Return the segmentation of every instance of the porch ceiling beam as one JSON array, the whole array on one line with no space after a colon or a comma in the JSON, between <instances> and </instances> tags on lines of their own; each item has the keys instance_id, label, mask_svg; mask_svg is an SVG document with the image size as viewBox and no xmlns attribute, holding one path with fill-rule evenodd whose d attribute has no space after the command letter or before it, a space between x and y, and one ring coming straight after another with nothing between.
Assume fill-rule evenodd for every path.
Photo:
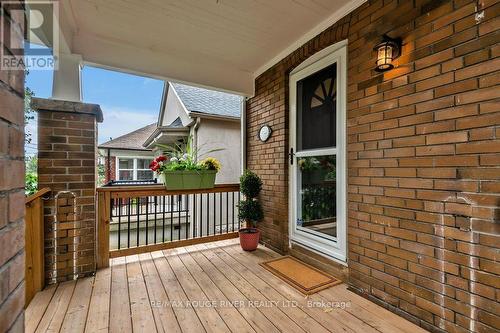
<instances>
[{"instance_id":1,"label":"porch ceiling beam","mask_svg":"<svg viewBox=\"0 0 500 333\"><path fill-rule=\"evenodd\" d=\"M193 54L186 54L178 55L164 53L149 49L136 47L121 41L112 40L93 35L80 33L72 37L72 52L82 55L84 62L100 67L136 74L149 76L164 80L191 84L195 83L201 87L207 87L247 96L252 96L254 92L254 78L253 73L244 71L226 63L222 63Z\"/></svg>"}]
</instances>

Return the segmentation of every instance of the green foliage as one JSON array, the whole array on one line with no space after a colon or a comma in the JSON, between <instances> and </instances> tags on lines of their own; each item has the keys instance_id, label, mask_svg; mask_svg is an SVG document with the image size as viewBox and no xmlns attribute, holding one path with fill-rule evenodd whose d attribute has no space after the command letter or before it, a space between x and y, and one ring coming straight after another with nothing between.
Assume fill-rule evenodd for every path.
<instances>
[{"instance_id":1,"label":"green foliage","mask_svg":"<svg viewBox=\"0 0 500 333\"><path fill-rule=\"evenodd\" d=\"M98 164L97 167L97 186L101 186L105 185L105 165L103 164Z\"/></svg>"},{"instance_id":2,"label":"green foliage","mask_svg":"<svg viewBox=\"0 0 500 333\"><path fill-rule=\"evenodd\" d=\"M37 174L33 173L26 173L25 176L25 193L26 195L30 195L35 193L37 192L38 184L38 179Z\"/></svg>"},{"instance_id":3,"label":"green foliage","mask_svg":"<svg viewBox=\"0 0 500 333\"><path fill-rule=\"evenodd\" d=\"M25 194L29 195L33 194L37 192L38 185L37 166L37 156L27 156L25 160ZM25 127L32 120L34 120L35 110L31 108L31 100L35 93L27 86L25 87L24 102L24 113ZM32 139L32 134L25 128L25 144L31 143ZM28 70L25 71L25 77L29 74Z\"/></svg>"},{"instance_id":4,"label":"green foliage","mask_svg":"<svg viewBox=\"0 0 500 333\"><path fill-rule=\"evenodd\" d=\"M26 173L37 173L38 163L37 157L35 156L30 156L25 158L25 167Z\"/></svg>"},{"instance_id":5,"label":"green foliage","mask_svg":"<svg viewBox=\"0 0 500 333\"><path fill-rule=\"evenodd\" d=\"M37 192L38 185L37 168L37 158L34 156L30 157L25 158L25 195L29 195L33 194Z\"/></svg>"},{"instance_id":6,"label":"green foliage","mask_svg":"<svg viewBox=\"0 0 500 333\"><path fill-rule=\"evenodd\" d=\"M33 91L28 87L26 85L25 89L24 100L24 111L25 125L27 125L30 121L34 119L35 110L31 108L31 100L34 95L35 95ZM31 143L32 139L32 134L30 133L26 130L25 135L25 143ZM25 72L25 76L26 76L30 73L27 69Z\"/></svg>"},{"instance_id":7,"label":"green foliage","mask_svg":"<svg viewBox=\"0 0 500 333\"><path fill-rule=\"evenodd\" d=\"M240 178L240 187L241 191L247 198L251 199L256 198L259 194L262 188L262 182L258 175L253 172L249 170L245 170L243 174Z\"/></svg>"},{"instance_id":8,"label":"green foliage","mask_svg":"<svg viewBox=\"0 0 500 333\"><path fill-rule=\"evenodd\" d=\"M246 170L240 178L240 190L244 195L246 199L240 201L238 205L239 209L238 215L240 219L252 223L255 228L257 223L263 219L263 209L260 202L256 199L258 196L262 188L262 182L258 175L253 172L249 170Z\"/></svg>"},{"instance_id":9,"label":"green foliage","mask_svg":"<svg viewBox=\"0 0 500 333\"><path fill-rule=\"evenodd\" d=\"M179 171L186 170L191 171L214 170L220 170L220 162L213 158L208 158L198 163L198 157L209 153L224 150L222 149L213 149L201 154L201 150L194 147L191 135L185 144L183 143L177 143L174 145L166 145L158 144L159 147L165 149L165 155L169 157L169 160L165 162L157 162L153 170L160 174L165 171Z\"/></svg>"},{"instance_id":10,"label":"green foliage","mask_svg":"<svg viewBox=\"0 0 500 333\"><path fill-rule=\"evenodd\" d=\"M336 157L330 155L315 157L306 157L299 159L298 164L301 172L302 182L301 196L302 208L302 217L303 221L310 221L335 216L336 204L334 199L336 196Z\"/></svg>"},{"instance_id":11,"label":"green foliage","mask_svg":"<svg viewBox=\"0 0 500 333\"><path fill-rule=\"evenodd\" d=\"M304 186L302 192L302 218L304 221L308 221L335 216L336 212L336 201L331 199L336 197L336 189L334 185L325 184L323 185L314 185Z\"/></svg>"},{"instance_id":12,"label":"green foliage","mask_svg":"<svg viewBox=\"0 0 500 333\"><path fill-rule=\"evenodd\" d=\"M241 200L238 206L239 210L238 217L242 220L253 223L254 228L257 223L263 219L263 209L260 202L256 200L252 199L248 199L246 200Z\"/></svg>"}]
</instances>

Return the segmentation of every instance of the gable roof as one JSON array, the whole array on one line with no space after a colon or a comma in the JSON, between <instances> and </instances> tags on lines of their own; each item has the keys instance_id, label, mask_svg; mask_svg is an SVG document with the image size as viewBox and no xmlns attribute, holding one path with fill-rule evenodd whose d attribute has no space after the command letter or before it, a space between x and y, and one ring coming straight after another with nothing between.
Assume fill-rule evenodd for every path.
<instances>
[{"instance_id":1,"label":"gable roof","mask_svg":"<svg viewBox=\"0 0 500 333\"><path fill-rule=\"evenodd\" d=\"M180 117L177 117L172 123L166 126L166 128L182 128L186 127L182 124L182 119L181 121Z\"/></svg>"},{"instance_id":2,"label":"gable roof","mask_svg":"<svg viewBox=\"0 0 500 333\"><path fill-rule=\"evenodd\" d=\"M139 150L148 151L152 150L143 147L143 143L150 137L157 127L157 123L154 123L123 135L99 145L98 148L119 149Z\"/></svg>"},{"instance_id":3,"label":"gable roof","mask_svg":"<svg viewBox=\"0 0 500 333\"><path fill-rule=\"evenodd\" d=\"M178 83L170 83L177 94L179 98L186 108L188 112L192 112L225 117L240 118L241 114L241 105L242 97L237 95L201 88L186 85Z\"/></svg>"},{"instance_id":4,"label":"gable roof","mask_svg":"<svg viewBox=\"0 0 500 333\"><path fill-rule=\"evenodd\" d=\"M182 135L184 136L189 134L189 127L183 125L180 117L177 117L173 122L166 126L157 126L151 134L142 144L143 147L147 147L151 145L155 140L157 138L164 135L179 135L179 133L183 133Z\"/></svg>"}]
</instances>

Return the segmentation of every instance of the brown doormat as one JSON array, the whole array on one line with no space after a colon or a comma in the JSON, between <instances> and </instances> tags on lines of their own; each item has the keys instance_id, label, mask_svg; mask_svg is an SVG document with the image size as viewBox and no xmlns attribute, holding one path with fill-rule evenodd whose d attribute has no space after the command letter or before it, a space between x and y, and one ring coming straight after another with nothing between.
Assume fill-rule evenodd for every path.
<instances>
[{"instance_id":1,"label":"brown doormat","mask_svg":"<svg viewBox=\"0 0 500 333\"><path fill-rule=\"evenodd\" d=\"M309 295L343 282L328 274L317 269L290 256L284 256L261 263L260 264L265 268L283 280L291 285L305 295Z\"/></svg>"}]
</instances>

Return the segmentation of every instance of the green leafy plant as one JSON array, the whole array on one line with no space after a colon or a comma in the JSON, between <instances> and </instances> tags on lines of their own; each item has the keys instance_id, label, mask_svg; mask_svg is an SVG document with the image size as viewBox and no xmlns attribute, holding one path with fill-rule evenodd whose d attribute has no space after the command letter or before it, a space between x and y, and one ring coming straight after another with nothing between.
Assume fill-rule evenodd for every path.
<instances>
[{"instance_id":1,"label":"green leafy plant","mask_svg":"<svg viewBox=\"0 0 500 333\"><path fill-rule=\"evenodd\" d=\"M24 97L24 109L25 131L25 194L29 195L33 194L37 192L38 185L37 166L37 156L30 156L26 150L27 146L32 144L32 133L30 133L27 126L35 117L35 111L31 106L31 101L34 93L29 87L25 86ZM29 73L29 71L25 70L26 77Z\"/></svg>"},{"instance_id":2,"label":"green leafy plant","mask_svg":"<svg viewBox=\"0 0 500 333\"><path fill-rule=\"evenodd\" d=\"M37 174L31 173L25 175L25 194L27 195L31 195L37 192L38 182Z\"/></svg>"},{"instance_id":3,"label":"green leafy plant","mask_svg":"<svg viewBox=\"0 0 500 333\"><path fill-rule=\"evenodd\" d=\"M31 101L35 94L30 88L26 86L25 88L24 95L24 112L25 126L29 124L29 122L35 118L35 114L36 110L34 110L31 106ZM25 131L25 143L27 144L31 143L32 139L32 135L26 128ZM25 69L25 76L29 76L29 71Z\"/></svg>"},{"instance_id":4,"label":"green leafy plant","mask_svg":"<svg viewBox=\"0 0 500 333\"><path fill-rule=\"evenodd\" d=\"M245 200L241 200L238 206L239 207L239 211L238 215L240 219L251 223L255 227L257 223L263 219L263 209L259 201L252 199Z\"/></svg>"},{"instance_id":5,"label":"green leafy plant","mask_svg":"<svg viewBox=\"0 0 500 333\"><path fill-rule=\"evenodd\" d=\"M210 153L223 150L224 149L213 149L203 153L200 149L193 147L192 137L189 137L186 143L177 143L174 145L158 145L159 147L164 149L165 151L164 155L160 155L153 160L150 165L150 169L160 174L161 174L167 171L182 171L184 170L191 171L216 170L217 172L220 170L221 166L220 162L215 158L209 157L199 162L197 157Z\"/></svg>"},{"instance_id":6,"label":"green leafy plant","mask_svg":"<svg viewBox=\"0 0 500 333\"><path fill-rule=\"evenodd\" d=\"M259 194L262 188L262 182L258 175L253 172L249 170L245 170L243 174L240 178L240 187L242 194L246 197L251 199L256 198Z\"/></svg>"},{"instance_id":7,"label":"green leafy plant","mask_svg":"<svg viewBox=\"0 0 500 333\"><path fill-rule=\"evenodd\" d=\"M240 219L246 221L248 227L250 224L254 227L256 227L256 224L262 220L264 216L263 211L262 205L257 199L258 196L262 188L262 180L253 172L249 170L246 170L240 178L240 187L241 191L245 197L244 199L240 201L238 205L239 209L238 215Z\"/></svg>"},{"instance_id":8,"label":"green leafy plant","mask_svg":"<svg viewBox=\"0 0 500 333\"><path fill-rule=\"evenodd\" d=\"M25 193L26 195L30 195L36 193L38 188L37 164L37 158L36 156L32 156L30 157L26 157L25 160Z\"/></svg>"}]
</instances>

